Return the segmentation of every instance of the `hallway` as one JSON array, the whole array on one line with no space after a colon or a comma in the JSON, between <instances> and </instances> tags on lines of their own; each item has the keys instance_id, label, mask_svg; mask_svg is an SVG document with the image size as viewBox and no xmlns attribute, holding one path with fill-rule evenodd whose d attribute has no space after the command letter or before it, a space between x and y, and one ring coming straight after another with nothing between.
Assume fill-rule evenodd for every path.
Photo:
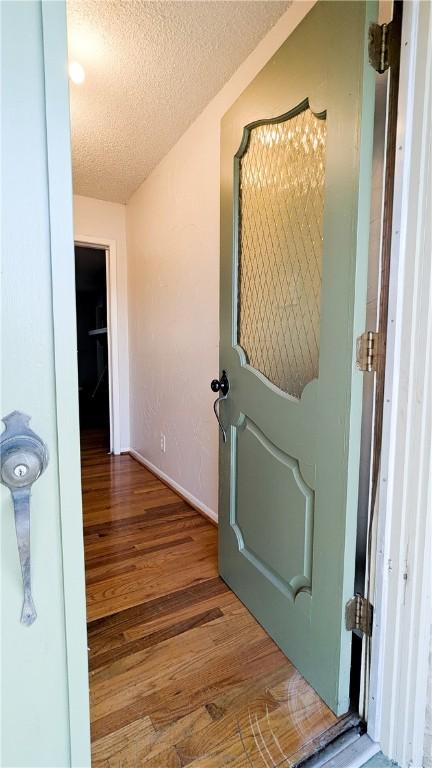
<instances>
[{"instance_id":1,"label":"hallway","mask_svg":"<svg viewBox=\"0 0 432 768\"><path fill-rule=\"evenodd\" d=\"M103 434L94 432L83 435L82 465L93 766L118 768L126 766L212 768L229 765L234 768L291 765L317 749L326 730L333 728L338 721L217 574L217 529L129 455L113 456L105 454Z\"/></svg>"}]
</instances>

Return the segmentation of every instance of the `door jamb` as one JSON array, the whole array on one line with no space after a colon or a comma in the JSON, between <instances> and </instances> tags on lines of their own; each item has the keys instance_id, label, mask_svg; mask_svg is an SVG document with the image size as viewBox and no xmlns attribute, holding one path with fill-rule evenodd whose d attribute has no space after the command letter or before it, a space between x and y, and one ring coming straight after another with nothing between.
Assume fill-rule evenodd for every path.
<instances>
[{"instance_id":1,"label":"door jamb","mask_svg":"<svg viewBox=\"0 0 432 768\"><path fill-rule=\"evenodd\" d=\"M91 247L105 251L106 255L107 318L108 362L109 386L110 447L110 451L117 456L121 452L120 429L120 407L119 372L118 325L117 277L117 264L116 241L105 238L77 234L74 239L76 246Z\"/></svg>"},{"instance_id":2,"label":"door jamb","mask_svg":"<svg viewBox=\"0 0 432 768\"><path fill-rule=\"evenodd\" d=\"M427 431L430 420L430 405L427 395L431 364L427 350L432 341L432 311L431 276L426 267L429 260L430 230L428 223L431 202L430 157L431 127L426 120L432 97L430 69L432 57L432 22L430 5L419 0L404 3L400 72L391 268L382 444L382 457L378 491L378 522L376 554L374 644L371 662L368 727L369 736L380 744L384 753L404 767L408 765L421 766L423 761L430 639L430 615L432 607L432 583L430 562L431 488L427 465L430 461Z\"/></svg>"}]
</instances>

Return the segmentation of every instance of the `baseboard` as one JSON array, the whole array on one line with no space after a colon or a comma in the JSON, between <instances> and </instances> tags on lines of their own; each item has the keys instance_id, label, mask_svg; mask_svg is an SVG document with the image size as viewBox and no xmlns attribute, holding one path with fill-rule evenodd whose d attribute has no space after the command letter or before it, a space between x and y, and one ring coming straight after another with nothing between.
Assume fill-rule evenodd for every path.
<instances>
[{"instance_id":1,"label":"baseboard","mask_svg":"<svg viewBox=\"0 0 432 768\"><path fill-rule=\"evenodd\" d=\"M217 513L204 504L164 472L147 459L132 447L128 452L130 456L147 468L151 472L160 479L196 510L214 525L218 526L218 520Z\"/></svg>"}]
</instances>

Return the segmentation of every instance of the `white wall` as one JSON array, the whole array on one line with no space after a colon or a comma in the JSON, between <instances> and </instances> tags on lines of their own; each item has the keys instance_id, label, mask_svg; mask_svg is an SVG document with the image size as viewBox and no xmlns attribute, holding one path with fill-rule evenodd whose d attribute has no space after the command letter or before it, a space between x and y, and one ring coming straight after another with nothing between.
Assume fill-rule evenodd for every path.
<instances>
[{"instance_id":1,"label":"white wall","mask_svg":"<svg viewBox=\"0 0 432 768\"><path fill-rule=\"evenodd\" d=\"M115 241L117 262L117 306L119 381L119 402L120 450L125 451L129 449L129 377L127 283L126 221L126 210L124 205L99 200L82 196L74 195L74 238L82 238L87 236L93 239L99 239L102 245L107 240Z\"/></svg>"},{"instance_id":2,"label":"white wall","mask_svg":"<svg viewBox=\"0 0 432 768\"><path fill-rule=\"evenodd\" d=\"M131 448L187 491L202 508L216 516L218 476L218 430L212 407L214 396L209 387L210 380L218 374L219 302L219 132L222 116L315 3L308 1L292 5L132 197L126 207L129 293ZM160 452L160 432L166 435L166 454Z\"/></svg>"}]
</instances>

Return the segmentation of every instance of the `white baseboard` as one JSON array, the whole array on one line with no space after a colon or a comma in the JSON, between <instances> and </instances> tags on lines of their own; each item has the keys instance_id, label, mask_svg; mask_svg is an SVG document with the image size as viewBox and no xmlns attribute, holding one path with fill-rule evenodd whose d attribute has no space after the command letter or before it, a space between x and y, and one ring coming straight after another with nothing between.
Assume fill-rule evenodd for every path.
<instances>
[{"instance_id":1,"label":"white baseboard","mask_svg":"<svg viewBox=\"0 0 432 768\"><path fill-rule=\"evenodd\" d=\"M164 472L147 459L140 453L131 447L128 452L136 460L143 465L187 501L195 509L217 525L218 521L218 517L217 513L195 497L195 496L185 489Z\"/></svg>"}]
</instances>

